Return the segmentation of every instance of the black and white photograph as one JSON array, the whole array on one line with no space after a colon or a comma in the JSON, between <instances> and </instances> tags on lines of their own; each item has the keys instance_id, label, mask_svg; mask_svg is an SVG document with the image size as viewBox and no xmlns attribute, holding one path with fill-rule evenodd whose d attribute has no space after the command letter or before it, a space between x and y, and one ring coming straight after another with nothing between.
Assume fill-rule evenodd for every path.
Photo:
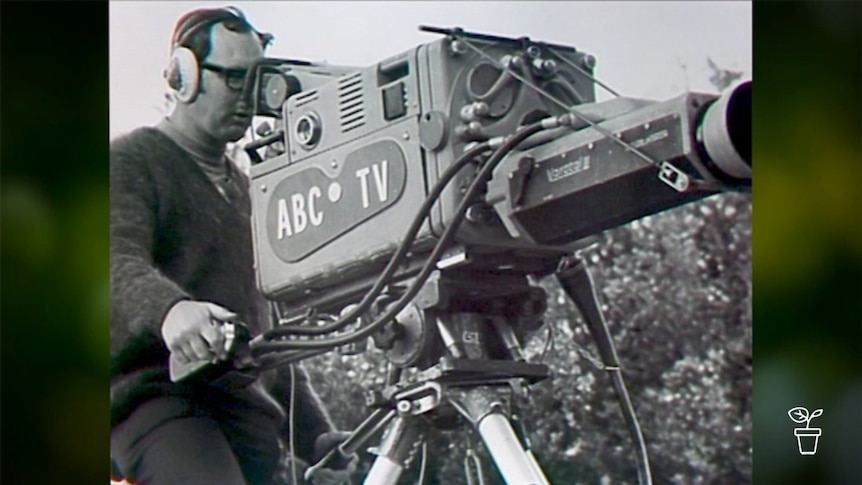
<instances>
[{"instance_id":1,"label":"black and white photograph","mask_svg":"<svg viewBox=\"0 0 862 485\"><path fill-rule=\"evenodd\" d=\"M111 2L109 6L110 270L110 456L112 484L212 483L217 484L752 484L752 4L744 1L664 2L335 2Z\"/></svg>"}]
</instances>

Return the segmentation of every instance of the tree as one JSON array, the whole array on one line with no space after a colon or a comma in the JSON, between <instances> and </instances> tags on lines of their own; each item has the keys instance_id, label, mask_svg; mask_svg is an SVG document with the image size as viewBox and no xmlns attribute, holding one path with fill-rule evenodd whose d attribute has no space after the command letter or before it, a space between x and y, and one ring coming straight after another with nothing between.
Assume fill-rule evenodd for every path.
<instances>
[{"instance_id":1,"label":"tree","mask_svg":"<svg viewBox=\"0 0 862 485\"><path fill-rule=\"evenodd\" d=\"M707 57L707 63L713 73L710 77L709 80L718 91L723 91L737 80L741 78L744 72L740 71L734 71L720 67L711 58Z\"/></svg>"}]
</instances>

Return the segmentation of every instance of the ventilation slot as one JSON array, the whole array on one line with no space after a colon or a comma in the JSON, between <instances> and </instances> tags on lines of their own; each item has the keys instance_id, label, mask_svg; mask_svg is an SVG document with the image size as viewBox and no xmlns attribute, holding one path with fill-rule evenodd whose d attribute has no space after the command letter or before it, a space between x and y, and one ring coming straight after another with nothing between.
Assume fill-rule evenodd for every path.
<instances>
[{"instance_id":1,"label":"ventilation slot","mask_svg":"<svg viewBox=\"0 0 862 485\"><path fill-rule=\"evenodd\" d=\"M295 107L300 107L310 103L318 99L318 92L319 91L315 90L300 93L295 96Z\"/></svg>"},{"instance_id":2,"label":"ventilation slot","mask_svg":"<svg viewBox=\"0 0 862 485\"><path fill-rule=\"evenodd\" d=\"M361 72L342 77L338 82L339 104L339 112L342 132L347 132L362 126L365 124L365 113Z\"/></svg>"}]
</instances>

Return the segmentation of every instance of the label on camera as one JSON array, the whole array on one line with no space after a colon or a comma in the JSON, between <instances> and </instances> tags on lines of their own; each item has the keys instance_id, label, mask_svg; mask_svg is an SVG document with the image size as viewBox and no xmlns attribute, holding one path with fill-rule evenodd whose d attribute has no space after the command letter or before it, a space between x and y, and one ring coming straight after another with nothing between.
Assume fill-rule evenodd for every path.
<instances>
[{"instance_id":1,"label":"label on camera","mask_svg":"<svg viewBox=\"0 0 862 485\"><path fill-rule=\"evenodd\" d=\"M527 207L532 205L545 203L549 193L557 197L563 194L600 188L604 184L630 177L634 171L651 169L645 161L616 140L604 137L595 141L578 145L551 156L539 157L535 167L543 176L531 179L530 189L525 194L522 206ZM685 146L682 134L682 125L678 116L669 115L654 119L649 123L626 129L618 137L656 162L676 158L685 154ZM679 190L687 180L686 174L672 166L672 170L664 167L660 175L661 180ZM556 143L563 143L566 139L562 139Z\"/></svg>"},{"instance_id":2,"label":"label on camera","mask_svg":"<svg viewBox=\"0 0 862 485\"><path fill-rule=\"evenodd\" d=\"M381 140L353 151L345 157L340 172L334 177L328 176L320 167L310 164L307 168L291 174L279 182L274 189L268 203L265 217L268 240L275 254L282 260L288 262L299 261L394 204L402 194L406 180L406 158L399 145L391 140Z\"/></svg>"}]
</instances>

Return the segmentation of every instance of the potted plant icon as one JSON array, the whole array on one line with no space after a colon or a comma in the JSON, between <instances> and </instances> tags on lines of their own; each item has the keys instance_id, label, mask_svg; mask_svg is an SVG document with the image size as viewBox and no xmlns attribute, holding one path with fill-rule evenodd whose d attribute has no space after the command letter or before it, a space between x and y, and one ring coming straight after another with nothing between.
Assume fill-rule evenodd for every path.
<instances>
[{"instance_id":1,"label":"potted plant icon","mask_svg":"<svg viewBox=\"0 0 862 485\"><path fill-rule=\"evenodd\" d=\"M816 453L819 439L821 432L821 428L811 428L810 425L811 420L823 414L823 409L818 409L809 414L808 410L804 407L799 406L791 409L788 412L790 419L799 424L805 423L805 428L794 428L794 434L797 438L798 448L801 455L813 455Z\"/></svg>"}]
</instances>

